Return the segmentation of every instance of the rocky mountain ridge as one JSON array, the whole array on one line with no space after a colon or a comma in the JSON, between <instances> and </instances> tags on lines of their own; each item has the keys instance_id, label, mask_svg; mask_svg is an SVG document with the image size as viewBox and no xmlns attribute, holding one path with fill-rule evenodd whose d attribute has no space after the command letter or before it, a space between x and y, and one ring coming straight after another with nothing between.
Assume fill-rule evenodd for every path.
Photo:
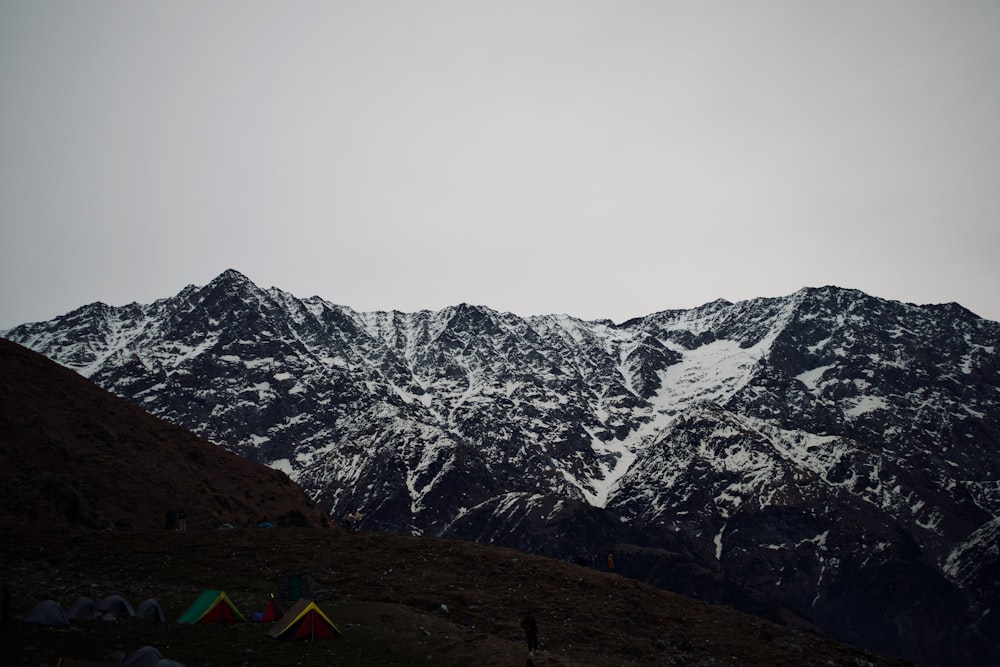
<instances>
[{"instance_id":1,"label":"rocky mountain ridge","mask_svg":"<svg viewBox=\"0 0 1000 667\"><path fill-rule=\"evenodd\" d=\"M998 555L996 537L1000 503L1000 326L953 304L917 307L834 287L807 288L786 297L710 303L692 310L665 311L620 324L558 316L523 317L465 304L437 311L361 313L316 297L300 299L274 288L262 290L236 271L227 271L207 286L186 288L173 298L116 308L94 303L47 323L23 325L2 334L80 372L119 395L246 457L284 470L334 514L362 506L368 526L401 532L470 538L568 558L617 552L621 572L689 593L700 584L677 574L702 567L761 591L850 642L927 663L946 664L996 656Z\"/></svg>"}]
</instances>

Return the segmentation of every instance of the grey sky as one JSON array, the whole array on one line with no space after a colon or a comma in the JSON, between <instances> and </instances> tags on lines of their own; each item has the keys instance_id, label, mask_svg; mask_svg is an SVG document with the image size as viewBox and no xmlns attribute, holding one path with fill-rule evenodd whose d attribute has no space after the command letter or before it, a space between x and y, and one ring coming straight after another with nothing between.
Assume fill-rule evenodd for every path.
<instances>
[{"instance_id":1,"label":"grey sky","mask_svg":"<svg viewBox=\"0 0 1000 667\"><path fill-rule=\"evenodd\" d=\"M282 2L0 0L0 328L52 317L89 302L149 302L235 267L263 287L277 286L301 297L315 295L362 310L439 308L465 301L519 314L560 313L619 321L665 309L790 293L801 287L834 284L917 304L956 300L984 317L1000 320L1000 3L947 0L726 1Z\"/></svg>"}]
</instances>

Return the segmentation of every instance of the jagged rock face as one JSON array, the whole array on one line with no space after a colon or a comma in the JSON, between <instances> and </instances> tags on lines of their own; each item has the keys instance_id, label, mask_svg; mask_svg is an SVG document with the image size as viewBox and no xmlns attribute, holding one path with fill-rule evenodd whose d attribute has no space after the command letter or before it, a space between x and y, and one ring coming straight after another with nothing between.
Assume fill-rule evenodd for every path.
<instances>
[{"instance_id":1,"label":"jagged rock face","mask_svg":"<svg viewBox=\"0 0 1000 667\"><path fill-rule=\"evenodd\" d=\"M762 591L844 638L932 664L997 658L996 636L997 524L1000 510L1000 326L956 306L913 306L836 288L805 289L787 297L735 303L719 301L688 311L665 311L618 325L559 316L522 317L464 304L439 311L360 313L315 297L301 300L277 289L263 290L231 270L204 287L188 287L174 298L116 309L96 303L49 322L22 326L4 333L160 416L179 423L241 455L283 469L336 515L360 506L368 526L407 532L468 537L566 557L618 548L623 572L641 561L632 575L660 581L679 560Z\"/></svg>"}]
</instances>

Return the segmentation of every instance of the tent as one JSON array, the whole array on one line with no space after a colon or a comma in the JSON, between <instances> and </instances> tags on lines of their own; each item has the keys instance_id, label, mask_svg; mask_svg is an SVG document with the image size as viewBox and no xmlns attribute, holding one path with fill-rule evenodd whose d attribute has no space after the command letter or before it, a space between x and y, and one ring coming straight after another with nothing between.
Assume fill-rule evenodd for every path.
<instances>
[{"instance_id":1,"label":"tent","mask_svg":"<svg viewBox=\"0 0 1000 667\"><path fill-rule=\"evenodd\" d=\"M98 616L103 615L107 618L109 616L115 618L129 618L135 616L135 610L127 600L119 595L109 595L96 604L96 609Z\"/></svg>"},{"instance_id":2,"label":"tent","mask_svg":"<svg viewBox=\"0 0 1000 667\"><path fill-rule=\"evenodd\" d=\"M263 622L274 622L280 619L286 611L279 604L273 593L269 597L269 602L260 620Z\"/></svg>"},{"instance_id":3,"label":"tent","mask_svg":"<svg viewBox=\"0 0 1000 667\"><path fill-rule=\"evenodd\" d=\"M224 591L216 590L205 590L189 608L178 619L177 623L212 623L246 621L246 619L229 598Z\"/></svg>"},{"instance_id":4,"label":"tent","mask_svg":"<svg viewBox=\"0 0 1000 667\"><path fill-rule=\"evenodd\" d=\"M138 649L126 657L122 664L129 667L155 667L164 657L156 648L147 645Z\"/></svg>"},{"instance_id":5,"label":"tent","mask_svg":"<svg viewBox=\"0 0 1000 667\"><path fill-rule=\"evenodd\" d=\"M65 611L59 603L53 600L45 600L35 605L23 618L23 622L48 626L69 626L70 623Z\"/></svg>"},{"instance_id":6,"label":"tent","mask_svg":"<svg viewBox=\"0 0 1000 667\"><path fill-rule=\"evenodd\" d=\"M151 646L143 646L125 658L122 664L128 667L185 667L182 663L165 658L157 649Z\"/></svg>"},{"instance_id":7,"label":"tent","mask_svg":"<svg viewBox=\"0 0 1000 667\"><path fill-rule=\"evenodd\" d=\"M81 596L71 605L67 611L68 618L72 621L93 620L97 615L95 602L87 596Z\"/></svg>"},{"instance_id":8,"label":"tent","mask_svg":"<svg viewBox=\"0 0 1000 667\"><path fill-rule=\"evenodd\" d=\"M337 637L341 637L342 633L313 601L301 598L285 615L272 626L268 633L271 637L289 641L295 641Z\"/></svg>"},{"instance_id":9,"label":"tent","mask_svg":"<svg viewBox=\"0 0 1000 667\"><path fill-rule=\"evenodd\" d=\"M315 591L315 581L309 571L302 571L284 572L279 576L277 584L279 599L290 604L302 598L312 599Z\"/></svg>"},{"instance_id":10,"label":"tent","mask_svg":"<svg viewBox=\"0 0 1000 667\"><path fill-rule=\"evenodd\" d=\"M166 617L160 605L157 600L151 598L144 601L136 608L136 616L141 619L154 622L166 622Z\"/></svg>"}]
</instances>

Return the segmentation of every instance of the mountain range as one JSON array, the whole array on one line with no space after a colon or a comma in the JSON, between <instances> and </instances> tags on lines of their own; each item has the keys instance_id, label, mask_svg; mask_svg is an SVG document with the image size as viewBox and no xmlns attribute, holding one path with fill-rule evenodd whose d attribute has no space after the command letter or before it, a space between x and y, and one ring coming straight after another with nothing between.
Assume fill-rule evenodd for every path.
<instances>
[{"instance_id":1,"label":"mountain range","mask_svg":"<svg viewBox=\"0 0 1000 667\"><path fill-rule=\"evenodd\" d=\"M844 640L927 664L977 664L1000 661L1000 585L1000 356L1000 323L982 319L956 304L918 306L835 287L807 288L786 296L660 312L618 324L559 315L524 317L466 304L435 311L363 313L316 297L301 299L275 288L263 289L232 269L212 281L150 304L88 305L51 321L21 325L0 335L42 353L131 402L246 458L284 471L335 517L360 508L365 526L394 532L464 538L602 566L608 553L624 575L791 623L814 624Z\"/></svg>"}]
</instances>

